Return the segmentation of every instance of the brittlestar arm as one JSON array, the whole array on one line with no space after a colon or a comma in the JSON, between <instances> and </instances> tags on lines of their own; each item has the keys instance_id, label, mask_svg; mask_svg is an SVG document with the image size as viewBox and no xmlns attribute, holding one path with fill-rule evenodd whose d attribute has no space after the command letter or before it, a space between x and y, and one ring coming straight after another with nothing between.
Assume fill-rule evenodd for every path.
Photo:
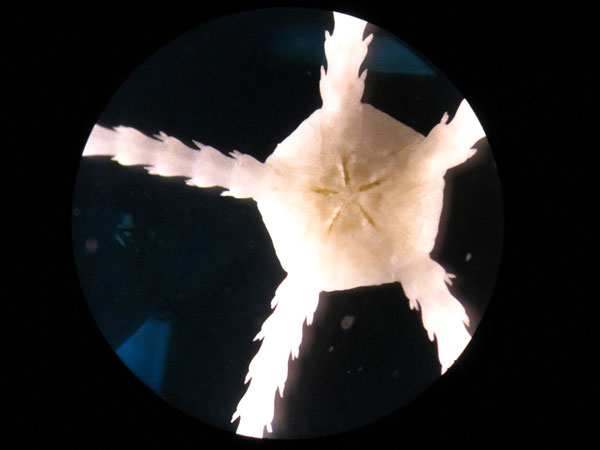
<instances>
[{"instance_id":1,"label":"brittlestar arm","mask_svg":"<svg viewBox=\"0 0 600 450\"><path fill-rule=\"evenodd\" d=\"M463 306L449 291L447 285L451 285L451 279L454 275L447 273L443 267L428 257L417 258L399 272L399 280L410 303L411 309L421 310L423 326L426 330L431 341L437 340L438 354L442 374L455 362L469 342L471 338L466 328L469 324L469 319Z\"/></svg>"},{"instance_id":2,"label":"brittlestar arm","mask_svg":"<svg viewBox=\"0 0 600 450\"><path fill-rule=\"evenodd\" d=\"M289 358L296 359L299 354L299 349L302 339L302 330L304 322L310 325L319 300L319 290L305 280L288 276L278 288L271 304L274 311L262 326L261 330L254 339L262 341L261 347L251 362L245 382L250 385L240 401L231 421L239 420L237 434L261 438L265 428L272 433L271 424L273 419L275 395L278 390L282 397L287 377Z\"/></svg>"},{"instance_id":3,"label":"brittlestar arm","mask_svg":"<svg viewBox=\"0 0 600 450\"><path fill-rule=\"evenodd\" d=\"M334 32L330 35L326 30L324 47L327 61L327 69L321 66L321 76L319 86L323 104L323 110L327 113L337 113L340 109L356 109L360 104L364 89L367 73L365 69L359 76L359 69L368 51L368 46L372 39L372 34L363 40L363 35L366 24L363 20L344 14L334 12Z\"/></svg>"},{"instance_id":4,"label":"brittlestar arm","mask_svg":"<svg viewBox=\"0 0 600 450\"><path fill-rule=\"evenodd\" d=\"M126 166L133 165L143 165L149 173L166 177L179 176L188 178L186 184L199 187L208 187L219 186L229 190L221 194L240 198L255 198L259 193L268 168L263 164L250 156L234 151L228 157L212 147L195 142L197 149L190 148L177 139L162 133L150 138L134 128L120 126L113 129L95 125L89 138L83 153L84 157L101 155L112 156L112 160Z\"/></svg>"},{"instance_id":5,"label":"brittlestar arm","mask_svg":"<svg viewBox=\"0 0 600 450\"><path fill-rule=\"evenodd\" d=\"M422 172L422 178L436 178L444 175L447 170L461 164L476 153L474 146L478 141L486 136L483 129L470 105L463 98L451 122L447 113L443 115L440 122L430 131L426 138L414 151L411 157L411 165Z\"/></svg>"}]
</instances>

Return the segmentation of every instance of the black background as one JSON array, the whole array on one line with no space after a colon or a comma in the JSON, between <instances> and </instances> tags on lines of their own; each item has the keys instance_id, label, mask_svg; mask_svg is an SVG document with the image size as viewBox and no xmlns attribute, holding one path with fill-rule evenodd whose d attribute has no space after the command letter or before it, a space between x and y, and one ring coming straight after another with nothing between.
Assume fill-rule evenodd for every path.
<instances>
[{"instance_id":1,"label":"black background","mask_svg":"<svg viewBox=\"0 0 600 450\"><path fill-rule=\"evenodd\" d=\"M589 56L585 51L586 11L575 8L568 11L486 7L464 10L448 8L400 8L352 3L345 6L325 5L360 16L394 33L426 55L450 78L471 102L485 127L499 169L505 205L505 234L503 258L494 295L473 342L457 367L414 402L388 418L351 433L322 440L361 449L370 444L395 446L529 441L533 443L584 438L591 430L589 407L597 399L598 389L590 383L594 356L586 348L592 329L582 326L591 296L584 289L588 250L582 198L589 189L583 175L589 157L571 136L585 134L591 86ZM16 14L12 47L25 49L8 55L8 69L26 83L6 84L7 93L20 99L9 131L19 139L10 141L9 162L16 155L20 174L7 194L16 201L11 227L22 233L5 235L19 250L13 260L19 276L15 279L18 289L8 296L8 356L14 356L3 376L8 410L12 412L8 426L23 443L33 439L76 445L120 448L160 443L175 448L202 445L209 437L236 447L293 447L307 444L302 441L250 441L201 425L150 394L119 362L99 333L81 295L71 251L71 195L80 155L91 125L124 79L161 45L206 20L238 9L220 6L209 12L158 9L136 14L106 5L93 11L37 11L32 15ZM111 65L97 64L97 59L115 61ZM571 105L573 99L582 101L577 108Z\"/></svg>"},{"instance_id":2,"label":"black background","mask_svg":"<svg viewBox=\"0 0 600 450\"><path fill-rule=\"evenodd\" d=\"M284 275L254 201L219 197L220 188L202 190L187 188L181 179L150 177L143 168L120 167L106 157L81 160L73 205L74 250L84 293L94 316L112 347L117 348L150 316L157 316L173 324L161 395L174 405L208 423L232 430L231 414L246 388L242 383L251 357L259 347L252 339L269 313L269 302ZM261 160L322 102L318 92L319 65L323 62L323 29L333 29L333 15L314 10L281 9L242 14L193 31L156 54L121 87L97 121L106 126L128 124L150 135L163 131L189 144L195 137L226 152L236 148ZM290 364L285 398L277 401L273 438L311 437L344 431L388 415L423 391L440 375L435 346L425 336L418 311L411 311L399 283L321 294L314 325L303 329L302 358ZM500 257L502 237L502 199L495 166L489 149L483 141L476 156L447 174L441 224L432 257L457 277L451 289L468 311L473 333L491 296ZM364 33L376 33L364 65L370 70L364 100L427 135L445 111L453 113L462 97L443 76L381 71L375 63L381 60L385 33L371 26ZM132 231L118 243L119 221L126 211L133 219ZM340 327L345 316L355 319L351 328ZM88 252L85 242L93 238L98 250ZM473 262L464 260L467 252L474 256Z\"/></svg>"}]
</instances>

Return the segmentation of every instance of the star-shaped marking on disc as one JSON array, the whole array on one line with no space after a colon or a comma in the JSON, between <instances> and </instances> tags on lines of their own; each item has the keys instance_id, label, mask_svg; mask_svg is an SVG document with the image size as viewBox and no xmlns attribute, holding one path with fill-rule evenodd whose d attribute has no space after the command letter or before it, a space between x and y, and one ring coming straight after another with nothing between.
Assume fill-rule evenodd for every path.
<instances>
[{"instance_id":1,"label":"star-shaped marking on disc","mask_svg":"<svg viewBox=\"0 0 600 450\"><path fill-rule=\"evenodd\" d=\"M343 187L334 189L323 187L314 187L310 190L324 196L339 200L340 204L335 210L330 221L327 231L330 232L344 211L349 207L356 207L371 226L377 225L373 218L360 203L358 197L360 193L367 191L381 184L382 179L378 179L372 182L364 184L355 184L351 178L348 168L348 162L343 158L341 162L343 178Z\"/></svg>"}]
</instances>

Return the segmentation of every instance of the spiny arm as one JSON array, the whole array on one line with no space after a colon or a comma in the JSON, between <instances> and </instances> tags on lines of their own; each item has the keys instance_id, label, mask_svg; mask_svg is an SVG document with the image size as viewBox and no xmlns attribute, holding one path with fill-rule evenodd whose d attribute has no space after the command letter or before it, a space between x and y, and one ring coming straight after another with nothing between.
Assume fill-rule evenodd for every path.
<instances>
[{"instance_id":1,"label":"spiny arm","mask_svg":"<svg viewBox=\"0 0 600 450\"><path fill-rule=\"evenodd\" d=\"M245 383L250 383L246 392L240 401L232 418L232 422L239 418L237 434L254 437L263 437L264 428L271 432L271 423L273 419L275 396L278 389L282 397L288 372L288 365L290 354L293 360L298 357L302 336L302 330L304 322L310 325L319 300L319 289L312 287L304 279L293 278L288 275L278 288L271 305L275 310L263 325L255 340L261 340L262 344L258 352L251 361Z\"/></svg>"},{"instance_id":2,"label":"spiny arm","mask_svg":"<svg viewBox=\"0 0 600 450\"><path fill-rule=\"evenodd\" d=\"M463 306L449 291L447 285L451 285L451 279L454 275L447 273L444 268L430 258L419 258L403 269L400 275L399 280L408 299L411 309L421 310L423 326L426 330L431 341L437 340L438 354L442 374L451 366L460 355L468 344L471 338L466 328L469 324L469 319Z\"/></svg>"},{"instance_id":3,"label":"spiny arm","mask_svg":"<svg viewBox=\"0 0 600 450\"><path fill-rule=\"evenodd\" d=\"M320 91L323 102L323 110L327 113L334 113L342 109L354 109L360 104L364 89L364 84L366 77L366 70L359 76L360 67L368 52L368 46L372 39L372 34L363 40L362 36L366 25L366 21L334 11L334 30L332 35L325 31L325 53L327 61L327 70L321 67Z\"/></svg>"},{"instance_id":4,"label":"spiny arm","mask_svg":"<svg viewBox=\"0 0 600 450\"><path fill-rule=\"evenodd\" d=\"M445 113L438 124L432 128L425 140L416 147L412 156L412 164L428 177L436 178L444 175L447 170L461 164L477 152L473 147L480 139L486 137L485 133L474 112L467 101L463 99L451 121L447 113Z\"/></svg>"},{"instance_id":5,"label":"spiny arm","mask_svg":"<svg viewBox=\"0 0 600 450\"><path fill-rule=\"evenodd\" d=\"M221 194L240 198L255 198L260 195L268 167L250 156L234 151L229 158L212 147L193 141L199 150L188 147L177 139L163 133L150 137L133 128L120 126L113 129L95 125L84 149L83 156L107 155L122 165L143 165L149 173L162 176L180 176L189 178L186 182L190 186L205 187L221 186L229 190Z\"/></svg>"}]
</instances>

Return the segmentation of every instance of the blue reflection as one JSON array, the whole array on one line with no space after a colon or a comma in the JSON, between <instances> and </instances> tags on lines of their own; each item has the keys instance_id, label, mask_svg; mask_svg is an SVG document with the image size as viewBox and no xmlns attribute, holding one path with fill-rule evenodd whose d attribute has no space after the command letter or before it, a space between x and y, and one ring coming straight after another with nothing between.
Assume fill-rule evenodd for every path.
<instances>
[{"instance_id":1,"label":"blue reflection","mask_svg":"<svg viewBox=\"0 0 600 450\"><path fill-rule=\"evenodd\" d=\"M162 384L163 376L171 329L171 323L167 321L154 318L150 318L142 324L138 330L117 349L116 353L131 370L145 383L151 388L156 391L160 391Z\"/></svg>"},{"instance_id":2,"label":"blue reflection","mask_svg":"<svg viewBox=\"0 0 600 450\"><path fill-rule=\"evenodd\" d=\"M269 43L269 50L279 58L281 62L293 62L311 65L321 65L327 67L323 46L323 31L316 23L314 28L307 29L303 27L289 25L284 28L276 30ZM396 39L387 35L380 35L371 42L365 65L363 67L368 68L370 73L382 73L405 74L428 76L434 76L435 72L425 61Z\"/></svg>"},{"instance_id":3,"label":"blue reflection","mask_svg":"<svg viewBox=\"0 0 600 450\"><path fill-rule=\"evenodd\" d=\"M391 73L398 73L433 76L435 73L425 62L408 48L403 45L399 42L387 36L380 36L377 41L374 40L369 47L369 60L371 63L368 67L370 72Z\"/></svg>"}]
</instances>

